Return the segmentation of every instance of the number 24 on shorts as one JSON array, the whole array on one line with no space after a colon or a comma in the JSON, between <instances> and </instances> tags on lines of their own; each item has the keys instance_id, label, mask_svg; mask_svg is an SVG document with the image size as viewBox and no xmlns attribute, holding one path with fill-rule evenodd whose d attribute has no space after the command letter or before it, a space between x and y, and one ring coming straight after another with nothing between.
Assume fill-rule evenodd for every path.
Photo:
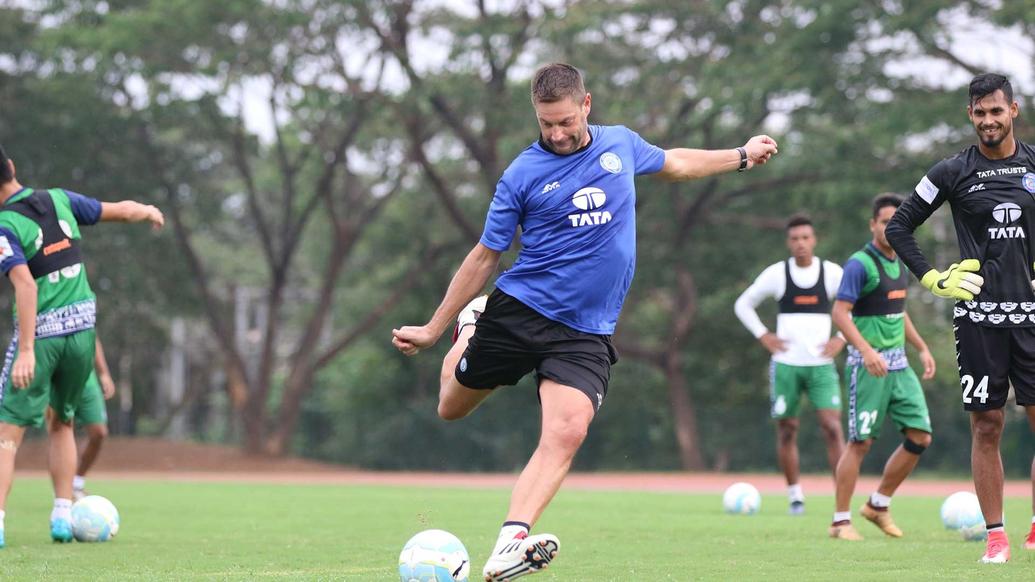
<instances>
[{"instance_id":1,"label":"number 24 on shorts","mask_svg":"<svg viewBox=\"0 0 1035 582\"><path fill-rule=\"evenodd\" d=\"M982 376L975 387L975 382L974 377L968 374L961 377L961 385L963 389L962 396L964 404L971 404L974 398L978 398L981 404L986 404L988 396L988 376Z\"/></svg>"}]
</instances>

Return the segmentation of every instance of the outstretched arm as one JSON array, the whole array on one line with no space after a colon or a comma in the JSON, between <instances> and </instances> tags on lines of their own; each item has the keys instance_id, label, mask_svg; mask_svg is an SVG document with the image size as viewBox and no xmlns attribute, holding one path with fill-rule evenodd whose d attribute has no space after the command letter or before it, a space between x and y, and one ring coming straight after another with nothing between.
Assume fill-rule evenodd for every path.
<instances>
[{"instance_id":1,"label":"outstretched arm","mask_svg":"<svg viewBox=\"0 0 1035 582\"><path fill-rule=\"evenodd\" d=\"M158 208L152 205L146 205L130 200L112 203L108 202L101 202L101 221L130 222L140 222L147 221L151 223L156 230L164 226L164 216Z\"/></svg>"},{"instance_id":2,"label":"outstretched arm","mask_svg":"<svg viewBox=\"0 0 1035 582\"><path fill-rule=\"evenodd\" d=\"M659 176L667 180L680 181L695 179L736 170L741 166L741 153L739 149L719 150L706 150L677 148L665 151L665 159ZM746 170L756 165L765 164L771 156L777 153L777 142L767 135L759 135L751 138L743 147L746 157Z\"/></svg>"},{"instance_id":3,"label":"outstretched arm","mask_svg":"<svg viewBox=\"0 0 1035 582\"><path fill-rule=\"evenodd\" d=\"M441 303L430 320L424 326L406 326L393 330L393 345L403 353L410 356L414 355L422 349L431 347L448 328L461 309L475 297L484 287L489 278L497 268L501 254L478 242L467 256L454 276Z\"/></svg>"}]
</instances>

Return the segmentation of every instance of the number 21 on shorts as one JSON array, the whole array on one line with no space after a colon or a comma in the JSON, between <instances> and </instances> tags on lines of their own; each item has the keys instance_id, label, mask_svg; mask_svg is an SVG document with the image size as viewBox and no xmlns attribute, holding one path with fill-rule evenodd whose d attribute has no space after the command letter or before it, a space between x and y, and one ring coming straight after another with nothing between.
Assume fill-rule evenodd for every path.
<instances>
[{"instance_id":1,"label":"number 21 on shorts","mask_svg":"<svg viewBox=\"0 0 1035 582\"><path fill-rule=\"evenodd\" d=\"M988 397L988 375L982 376L975 386L975 382L974 377L968 374L961 377L961 385L963 390L962 395L963 404L971 404L976 397L981 404L985 404Z\"/></svg>"}]
</instances>

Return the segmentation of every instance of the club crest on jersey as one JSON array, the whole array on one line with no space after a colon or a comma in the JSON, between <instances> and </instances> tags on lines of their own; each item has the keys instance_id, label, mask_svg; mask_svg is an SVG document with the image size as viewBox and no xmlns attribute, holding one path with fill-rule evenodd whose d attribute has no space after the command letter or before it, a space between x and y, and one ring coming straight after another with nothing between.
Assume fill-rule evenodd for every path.
<instances>
[{"instance_id":1,"label":"club crest on jersey","mask_svg":"<svg viewBox=\"0 0 1035 582\"><path fill-rule=\"evenodd\" d=\"M0 260L2 260L10 257L14 255L13 249L7 237L5 236L0 236Z\"/></svg>"},{"instance_id":2,"label":"club crest on jersey","mask_svg":"<svg viewBox=\"0 0 1035 582\"><path fill-rule=\"evenodd\" d=\"M1023 314L1010 314L1009 317L1010 321L1015 324L1019 324L1025 321L1028 317Z\"/></svg>"},{"instance_id":3,"label":"club crest on jersey","mask_svg":"<svg viewBox=\"0 0 1035 582\"><path fill-rule=\"evenodd\" d=\"M620 157L616 154L612 152L606 152L600 156L599 161L600 164L603 169L613 174L617 174L622 171L623 165Z\"/></svg>"},{"instance_id":4,"label":"club crest on jersey","mask_svg":"<svg viewBox=\"0 0 1035 582\"><path fill-rule=\"evenodd\" d=\"M1018 304L1014 302L1000 302L1000 307L1004 312L1008 313L1012 312L1016 308Z\"/></svg>"},{"instance_id":5,"label":"club crest on jersey","mask_svg":"<svg viewBox=\"0 0 1035 582\"><path fill-rule=\"evenodd\" d=\"M600 225L611 221L612 215L606 210L597 210L606 204L606 195L600 188L592 187L586 187L575 192L572 197L572 203L577 209L589 212L567 215L573 227Z\"/></svg>"},{"instance_id":6,"label":"club crest on jersey","mask_svg":"<svg viewBox=\"0 0 1035 582\"><path fill-rule=\"evenodd\" d=\"M1022 226L1007 226L1019 220L1022 214L1020 206L1011 202L1005 202L994 207L992 211L992 218L998 223L1005 226L994 226L988 228L989 235L989 239L1026 238L1024 230Z\"/></svg>"},{"instance_id":7,"label":"club crest on jersey","mask_svg":"<svg viewBox=\"0 0 1035 582\"><path fill-rule=\"evenodd\" d=\"M1022 178L1021 182L1023 187L1030 193L1035 194L1035 173L1030 172L1025 174Z\"/></svg>"}]
</instances>

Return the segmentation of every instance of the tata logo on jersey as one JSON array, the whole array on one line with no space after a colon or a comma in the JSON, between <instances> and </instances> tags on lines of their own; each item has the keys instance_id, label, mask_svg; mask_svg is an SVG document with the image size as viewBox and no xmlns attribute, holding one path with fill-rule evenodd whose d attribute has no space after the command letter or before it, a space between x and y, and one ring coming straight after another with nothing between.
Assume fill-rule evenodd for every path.
<instances>
[{"instance_id":1,"label":"tata logo on jersey","mask_svg":"<svg viewBox=\"0 0 1035 582\"><path fill-rule=\"evenodd\" d=\"M572 214L567 217L571 222L572 227L579 227L605 224L611 221L612 215L607 211L597 210L606 204L606 195L601 189L594 187L587 187L579 190L572 195L572 204L580 210L588 212Z\"/></svg>"},{"instance_id":2,"label":"tata logo on jersey","mask_svg":"<svg viewBox=\"0 0 1035 582\"><path fill-rule=\"evenodd\" d=\"M996 205L992 211L992 216L995 221L1002 225L1009 225L1019 220L1022 214L1021 208L1016 204L1011 202L1007 202ZM1022 226L999 226L988 228L990 239L1003 239L1026 238L1024 230Z\"/></svg>"}]
</instances>

